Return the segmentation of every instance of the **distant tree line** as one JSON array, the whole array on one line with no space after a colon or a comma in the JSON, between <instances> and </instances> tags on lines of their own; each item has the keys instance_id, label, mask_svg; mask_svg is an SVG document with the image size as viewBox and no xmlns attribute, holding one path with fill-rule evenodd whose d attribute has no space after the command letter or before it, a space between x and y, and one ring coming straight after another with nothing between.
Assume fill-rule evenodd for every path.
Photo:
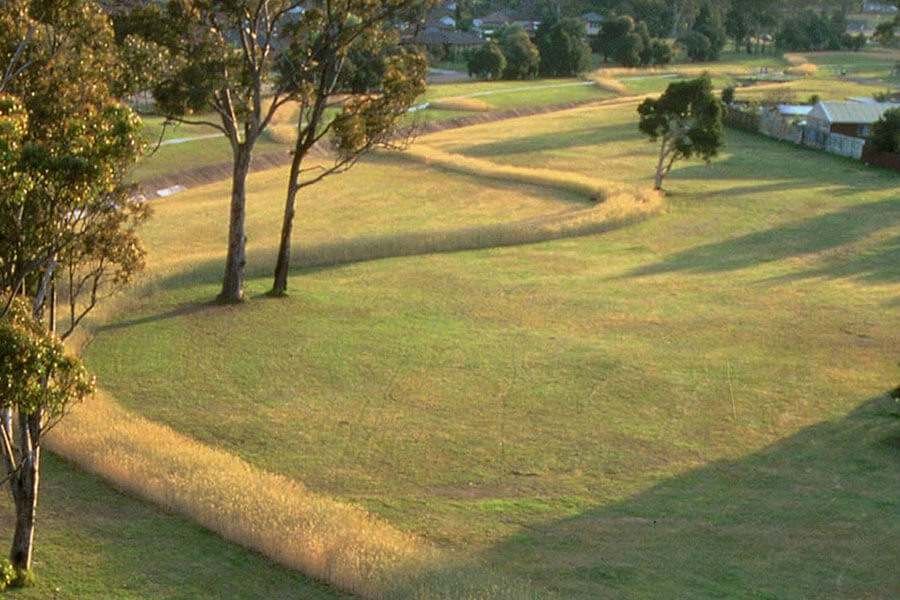
<instances>
[{"instance_id":1,"label":"distant tree line","mask_svg":"<svg viewBox=\"0 0 900 600\"><path fill-rule=\"evenodd\" d=\"M558 22L590 12L598 13L606 18L602 31L589 42L594 52L627 66L664 65L670 59L664 39L674 40L691 61L714 61L729 42L734 49L753 54L776 50L791 51L861 49L866 41L862 34L847 34L847 15L861 9L862 2L851 0L460 0L457 4L458 15L465 24L494 11L509 10L532 15L537 19L553 19ZM900 18L880 24L872 39L888 46L900 46Z\"/></svg>"},{"instance_id":2,"label":"distant tree line","mask_svg":"<svg viewBox=\"0 0 900 600\"><path fill-rule=\"evenodd\" d=\"M467 62L469 74L480 78L499 79L530 79L538 75L549 77L574 76L588 68L591 49L584 37L584 25L582 21L572 17L557 19L551 15L539 25L533 42L520 25L512 25L502 29L496 39L472 52Z\"/></svg>"}]
</instances>

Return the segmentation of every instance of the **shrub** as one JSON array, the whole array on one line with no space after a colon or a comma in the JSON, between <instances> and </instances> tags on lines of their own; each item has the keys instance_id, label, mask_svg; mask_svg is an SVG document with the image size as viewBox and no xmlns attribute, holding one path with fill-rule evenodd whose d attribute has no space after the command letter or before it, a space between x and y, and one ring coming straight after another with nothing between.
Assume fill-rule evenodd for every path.
<instances>
[{"instance_id":1,"label":"shrub","mask_svg":"<svg viewBox=\"0 0 900 600\"><path fill-rule=\"evenodd\" d=\"M497 45L492 42L477 49L470 55L467 66L468 75L484 79L499 79L501 76L506 66L506 60L503 54Z\"/></svg>"}]
</instances>

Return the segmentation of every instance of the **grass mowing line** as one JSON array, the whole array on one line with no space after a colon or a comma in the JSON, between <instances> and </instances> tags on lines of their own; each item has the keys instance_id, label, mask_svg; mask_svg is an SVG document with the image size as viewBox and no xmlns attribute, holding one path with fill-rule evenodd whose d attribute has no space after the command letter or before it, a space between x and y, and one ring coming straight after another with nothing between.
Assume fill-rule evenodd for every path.
<instances>
[{"instance_id":1,"label":"grass mowing line","mask_svg":"<svg viewBox=\"0 0 900 600\"><path fill-rule=\"evenodd\" d=\"M456 172L506 181L512 181L560 189L584 195L589 199L607 201L623 197L653 205L661 203L661 194L649 189L638 189L619 182L591 177L582 174L546 169L521 167L499 164L484 160L456 155L421 144L417 144L406 151L405 156L422 163Z\"/></svg>"},{"instance_id":2,"label":"grass mowing line","mask_svg":"<svg viewBox=\"0 0 900 600\"><path fill-rule=\"evenodd\" d=\"M369 599L400 583L407 573L419 572L437 562L440 553L419 540L377 520L363 509L311 492L296 481L257 469L231 454L208 447L159 424L131 414L100 394L75 410L48 440L49 448L87 470L100 475L125 490L190 519L233 542L260 553L284 565Z\"/></svg>"}]
</instances>

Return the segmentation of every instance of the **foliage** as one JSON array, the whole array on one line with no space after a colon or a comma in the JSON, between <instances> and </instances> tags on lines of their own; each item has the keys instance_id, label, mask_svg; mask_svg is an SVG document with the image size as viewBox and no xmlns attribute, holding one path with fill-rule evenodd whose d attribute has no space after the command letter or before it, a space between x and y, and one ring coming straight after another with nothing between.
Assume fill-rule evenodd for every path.
<instances>
[{"instance_id":1,"label":"foliage","mask_svg":"<svg viewBox=\"0 0 900 600\"><path fill-rule=\"evenodd\" d=\"M900 108L894 108L887 109L878 120L873 123L872 128L872 133L869 142L874 150L882 152L891 152L895 153L900 152Z\"/></svg>"},{"instance_id":2,"label":"foliage","mask_svg":"<svg viewBox=\"0 0 900 600\"><path fill-rule=\"evenodd\" d=\"M734 102L735 94L735 86L728 86L723 89L721 95L722 101L725 105L729 105Z\"/></svg>"},{"instance_id":3,"label":"foliage","mask_svg":"<svg viewBox=\"0 0 900 600\"><path fill-rule=\"evenodd\" d=\"M743 0L739 2L733 2L725 16L724 24L726 32L733 41L736 48L745 47L747 54L751 54L755 51L759 53L763 51L766 39L774 32L778 22L778 8L775 0Z\"/></svg>"},{"instance_id":4,"label":"foliage","mask_svg":"<svg viewBox=\"0 0 900 600\"><path fill-rule=\"evenodd\" d=\"M423 5L415 0L387 0L375 3L364 0L349 0L326 7L309 7L296 19L285 24L283 32L291 42L278 52L275 63L276 97L271 103L277 106L278 96L295 102L299 107L279 248L274 271L273 295L284 295L287 290L295 200L300 190L351 168L363 154L376 147L404 146L399 130L400 119L425 89L426 58L416 50L398 46L395 20L411 18ZM354 47L360 51L384 56L379 70L367 74L366 93L348 97L336 113L326 112L331 97L340 87L348 55ZM334 151L334 159L330 167L306 170L302 163L313 148L327 139Z\"/></svg>"},{"instance_id":5,"label":"foliage","mask_svg":"<svg viewBox=\"0 0 900 600\"><path fill-rule=\"evenodd\" d=\"M717 60L726 42L726 30L722 22L721 16L718 8L707 1L702 6L693 24L691 31L698 33L704 36L709 42L708 60L712 61Z\"/></svg>"},{"instance_id":6,"label":"foliage","mask_svg":"<svg viewBox=\"0 0 900 600\"><path fill-rule=\"evenodd\" d=\"M610 18L602 23L599 33L591 39L591 44L592 50L596 53L602 54L605 62L616 52L623 38L634 30L634 19L628 15L621 15L616 17Z\"/></svg>"},{"instance_id":7,"label":"foliage","mask_svg":"<svg viewBox=\"0 0 900 600\"><path fill-rule=\"evenodd\" d=\"M662 139L655 179L655 189L661 189L663 179L676 160L699 156L708 163L725 141L722 125L722 105L713 95L710 79L705 76L696 79L670 84L664 94L658 99L647 99L638 106L640 116L639 129L650 137L651 141Z\"/></svg>"},{"instance_id":8,"label":"foliage","mask_svg":"<svg viewBox=\"0 0 900 600\"><path fill-rule=\"evenodd\" d=\"M67 321L57 314L57 293L66 300L68 320L61 338L68 337L108 290L129 280L143 265L144 252L134 229L148 215L145 207L122 180L141 152L140 121L131 109L115 101L120 72L111 25L101 9L83 0L37 1L0 4L0 64L5 75L0 83L0 325L3 329L0 347L0 405L3 460L15 505L16 515L10 559L19 574L30 572L43 432L63 415L67 406L90 392L93 383L76 360L66 357L55 330Z\"/></svg>"},{"instance_id":9,"label":"foliage","mask_svg":"<svg viewBox=\"0 0 900 600\"><path fill-rule=\"evenodd\" d=\"M690 31L678 39L678 43L683 47L689 59L693 62L706 62L715 60L715 53L714 48L709 39L704 35L697 31Z\"/></svg>"},{"instance_id":10,"label":"foliage","mask_svg":"<svg viewBox=\"0 0 900 600\"><path fill-rule=\"evenodd\" d=\"M545 76L574 76L586 70L590 55L590 48L584 40L584 25L579 19L571 18L556 19L552 18L541 23L536 33L536 45L540 52L540 73Z\"/></svg>"},{"instance_id":11,"label":"foliage","mask_svg":"<svg viewBox=\"0 0 900 600\"><path fill-rule=\"evenodd\" d=\"M506 66L506 59L503 53L495 43L491 42L476 49L470 54L467 65L468 75L483 79L499 79L502 75Z\"/></svg>"},{"instance_id":12,"label":"foliage","mask_svg":"<svg viewBox=\"0 0 900 600\"><path fill-rule=\"evenodd\" d=\"M895 16L894 19L880 22L876 27L873 33L872 39L884 46L889 47L897 47L900 43L900 36L898 36L898 29L900 29L900 16Z\"/></svg>"},{"instance_id":13,"label":"foliage","mask_svg":"<svg viewBox=\"0 0 900 600\"><path fill-rule=\"evenodd\" d=\"M26 414L42 412L47 419L56 420L64 415L70 405L81 400L93 391L94 379L84 368L79 359L68 355L61 341L33 316L23 300L16 298L11 304L6 316L0 322L0 409L11 408Z\"/></svg>"},{"instance_id":14,"label":"foliage","mask_svg":"<svg viewBox=\"0 0 900 600\"><path fill-rule=\"evenodd\" d=\"M847 49L858 50L864 46L865 42L864 36L851 36L846 33L846 21L843 15L839 13L834 13L829 17L811 10L807 10L796 16L783 21L775 37L776 44L779 49L791 51L799 50L813 51Z\"/></svg>"},{"instance_id":15,"label":"foliage","mask_svg":"<svg viewBox=\"0 0 900 600\"><path fill-rule=\"evenodd\" d=\"M537 48L522 27L518 25L504 29L500 38L499 47L503 54L506 62L502 75L503 79L531 79L537 75L540 62L540 55Z\"/></svg>"}]
</instances>

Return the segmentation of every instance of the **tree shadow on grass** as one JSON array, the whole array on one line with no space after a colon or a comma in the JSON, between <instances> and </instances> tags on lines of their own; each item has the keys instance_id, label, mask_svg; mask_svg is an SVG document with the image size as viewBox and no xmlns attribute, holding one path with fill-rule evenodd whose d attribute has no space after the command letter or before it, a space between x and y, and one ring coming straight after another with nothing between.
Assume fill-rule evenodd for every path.
<instances>
[{"instance_id":1,"label":"tree shadow on grass","mask_svg":"<svg viewBox=\"0 0 900 600\"><path fill-rule=\"evenodd\" d=\"M900 597L900 569L896 568L898 533L900 529L900 403L886 396L869 400L843 418L814 425L747 457L721 461L663 482L627 500L527 530L494 547L486 558L499 566L511 556L528 565L535 583L554 589L564 598L893 598Z\"/></svg>"},{"instance_id":2,"label":"tree shadow on grass","mask_svg":"<svg viewBox=\"0 0 900 600\"><path fill-rule=\"evenodd\" d=\"M882 230L890 228L900 223L900 203L895 198L848 207L843 210L810 218L716 243L706 244L677 253L657 263L641 267L628 273L623 277L637 277L676 272L714 273L741 269L810 254L825 254L858 241ZM850 274L864 274L871 279L881 281L898 281L900 272L892 260L898 254L898 243L895 239L881 245L873 254L850 252L838 263L801 273L797 277L827 274L835 277Z\"/></svg>"}]
</instances>

